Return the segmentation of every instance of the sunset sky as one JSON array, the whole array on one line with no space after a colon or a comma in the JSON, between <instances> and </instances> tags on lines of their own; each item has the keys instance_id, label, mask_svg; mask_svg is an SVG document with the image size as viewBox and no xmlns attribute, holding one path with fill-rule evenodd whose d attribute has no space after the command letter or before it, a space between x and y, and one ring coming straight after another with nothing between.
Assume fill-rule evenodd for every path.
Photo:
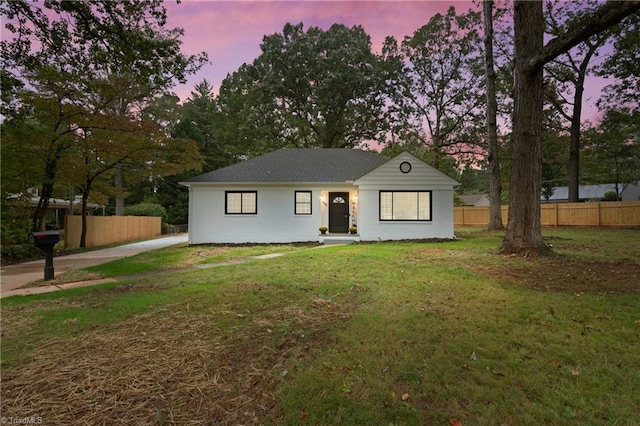
<instances>
[{"instance_id":1,"label":"sunset sky","mask_svg":"<svg viewBox=\"0 0 640 426\"><path fill-rule=\"evenodd\" d=\"M195 54L202 51L207 52L211 63L202 68L196 75L191 76L187 84L177 86L174 91L184 100L189 96L195 84L207 79L213 86L216 92L226 75L235 71L244 63L249 63L261 53L260 45L264 36L282 32L285 23L297 24L303 22L305 29L315 25L326 30L334 23L340 23L347 26L362 25L371 38L374 51L379 52L385 37L390 35L401 41L405 36L411 35L437 13L444 13L452 4L459 14L477 6L470 1L337 1L322 0L310 1L245 1L184 0L180 3L166 1L169 28L178 27L185 29L183 49L184 53ZM605 79L590 77L586 85L583 117L592 119L596 117L595 103L603 86L607 83Z\"/></svg>"},{"instance_id":2,"label":"sunset sky","mask_svg":"<svg viewBox=\"0 0 640 426\"><path fill-rule=\"evenodd\" d=\"M264 36L282 32L285 23L297 24L303 22L305 29L315 25L325 30L335 23L340 23L350 27L361 24L371 38L374 51L379 52L385 37L390 35L401 41L405 35L410 35L429 20L435 13L445 13L449 6L454 5L459 13L475 6L469 1L237 1L183 0L181 4L166 2L169 27L182 27L185 31L183 52L193 54L203 51L207 52L211 63L190 79L189 84L177 88L178 95L183 99L188 96L195 84L206 78L217 89L227 74L236 70L244 63L249 63L261 53L260 45Z\"/></svg>"}]
</instances>

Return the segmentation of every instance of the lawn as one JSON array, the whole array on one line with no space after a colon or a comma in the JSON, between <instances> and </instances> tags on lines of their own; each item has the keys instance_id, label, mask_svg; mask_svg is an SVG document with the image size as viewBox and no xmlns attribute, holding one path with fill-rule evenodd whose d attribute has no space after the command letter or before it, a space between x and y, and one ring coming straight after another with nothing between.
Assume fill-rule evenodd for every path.
<instances>
[{"instance_id":1,"label":"lawn","mask_svg":"<svg viewBox=\"0 0 640 426\"><path fill-rule=\"evenodd\" d=\"M151 264L143 270L167 269L167 273L88 288L2 300L2 417L39 417L44 424L159 424L452 425L609 424L638 425L640 417L640 229L546 228L544 234L554 253L546 258L507 257L495 254L502 235L477 229L457 229L458 241L434 243L390 242L320 248L287 246L229 247L176 247L94 268L91 273L107 276L129 275L137 263ZM177 266L278 252L287 252L285 256L218 268L170 272Z\"/></svg>"}]
</instances>

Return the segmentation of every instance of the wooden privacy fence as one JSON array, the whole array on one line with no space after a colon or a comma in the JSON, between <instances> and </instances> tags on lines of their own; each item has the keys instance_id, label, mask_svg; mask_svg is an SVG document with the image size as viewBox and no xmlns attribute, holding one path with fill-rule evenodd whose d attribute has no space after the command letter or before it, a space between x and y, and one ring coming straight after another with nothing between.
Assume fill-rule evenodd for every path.
<instances>
[{"instance_id":1,"label":"wooden privacy fence","mask_svg":"<svg viewBox=\"0 0 640 426\"><path fill-rule=\"evenodd\" d=\"M541 204L541 221L543 226L601 226L624 227L640 227L640 201L627 201L625 202L601 202ZM454 207L454 226L487 226L489 218L489 206L475 207ZM502 205L502 221L506 226L508 219L508 206Z\"/></svg>"},{"instance_id":2,"label":"wooden privacy fence","mask_svg":"<svg viewBox=\"0 0 640 426\"><path fill-rule=\"evenodd\" d=\"M161 217L119 216L87 216L87 223L86 247L92 247L132 240L138 240L157 237L161 235ZM81 216L67 216L65 227L65 247L70 248L75 248L79 247L82 228Z\"/></svg>"}]
</instances>

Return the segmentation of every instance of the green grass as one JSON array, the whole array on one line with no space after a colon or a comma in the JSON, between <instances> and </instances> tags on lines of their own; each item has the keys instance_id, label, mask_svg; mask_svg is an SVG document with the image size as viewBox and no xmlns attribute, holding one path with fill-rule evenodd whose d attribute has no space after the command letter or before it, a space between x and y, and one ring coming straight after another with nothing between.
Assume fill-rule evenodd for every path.
<instances>
[{"instance_id":1,"label":"green grass","mask_svg":"<svg viewBox=\"0 0 640 426\"><path fill-rule=\"evenodd\" d=\"M88 272L98 274L102 277L115 277L125 275L130 275L174 269L186 268L191 266L223 262L243 258L248 258L275 253L284 253L304 249L304 246L286 245L287 244L273 245L243 246L208 246L208 245L189 247L184 243L152 252L141 253L137 255L86 268Z\"/></svg>"},{"instance_id":2,"label":"green grass","mask_svg":"<svg viewBox=\"0 0 640 426\"><path fill-rule=\"evenodd\" d=\"M99 364L98 353L74 350L75 346L118 339L120 349L109 356L113 360L90 374L105 370L105 381L128 374L130 383L140 383L143 362L122 366L133 357L126 347L151 359L158 353L179 353L187 358L177 365L185 381L165 385L167 424L213 420L220 423L409 425L450 424L451 418L472 425L585 424L637 424L640 417L640 350L640 265L639 230L547 228L543 234L555 249L551 258L527 259L495 255L503 235L472 228L456 230L460 240L442 243L377 243L294 251L282 257L221 268L172 274L45 295L2 299L2 351L3 389L12 391L19 378L32 380L49 358L61 368L67 365ZM223 253L197 254L202 248L179 247L146 254L145 263L160 268L214 258L243 257L282 251L282 246L226 248ZM130 412L148 415L164 403L147 405L137 400ZM196 371L209 378L195 393L186 393ZM127 275L140 258L121 261L118 269ZM21 407L20 401L9 398L4 400L4 412ZM112 397L126 403L125 389L114 385ZM175 367L157 365L159 377L170 377ZM35 389L30 404L46 398L46 391ZM153 345L143 350L137 347L153 335ZM77 406L106 403L92 398ZM64 405L72 412L74 401L59 401ZM188 363L202 359L202 365L191 368ZM149 387L147 395L161 392ZM102 419L87 417L88 424ZM61 350L68 356L56 359Z\"/></svg>"}]
</instances>

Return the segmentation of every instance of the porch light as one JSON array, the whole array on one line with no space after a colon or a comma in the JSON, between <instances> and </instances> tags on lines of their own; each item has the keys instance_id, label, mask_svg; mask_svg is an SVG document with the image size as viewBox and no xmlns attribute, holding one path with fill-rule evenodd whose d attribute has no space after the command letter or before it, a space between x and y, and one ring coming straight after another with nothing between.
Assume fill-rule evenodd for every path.
<instances>
[{"instance_id":1,"label":"porch light","mask_svg":"<svg viewBox=\"0 0 640 426\"><path fill-rule=\"evenodd\" d=\"M354 204L356 204L358 199L358 195L356 194L355 193L352 197L352 204L356 205Z\"/></svg>"}]
</instances>

